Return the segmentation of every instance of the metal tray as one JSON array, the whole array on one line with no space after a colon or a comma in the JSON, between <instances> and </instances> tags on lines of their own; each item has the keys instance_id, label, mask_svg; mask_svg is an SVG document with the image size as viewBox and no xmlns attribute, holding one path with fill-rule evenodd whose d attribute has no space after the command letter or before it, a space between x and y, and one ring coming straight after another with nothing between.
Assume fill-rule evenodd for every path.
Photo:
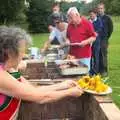
<instances>
[{"instance_id":1,"label":"metal tray","mask_svg":"<svg viewBox=\"0 0 120 120\"><path fill-rule=\"evenodd\" d=\"M61 75L79 75L88 74L88 67L75 67L62 69L58 67L58 69Z\"/></svg>"},{"instance_id":2,"label":"metal tray","mask_svg":"<svg viewBox=\"0 0 120 120\"><path fill-rule=\"evenodd\" d=\"M88 74L89 70L88 71L88 66L80 62L79 59L74 59L76 60L59 60L55 61L55 62L57 66L57 68L61 75L79 75ZM59 67L60 64L64 64L65 62L65 65L68 61L69 63L69 61L75 63L80 64L76 67L62 68Z\"/></svg>"}]
</instances>

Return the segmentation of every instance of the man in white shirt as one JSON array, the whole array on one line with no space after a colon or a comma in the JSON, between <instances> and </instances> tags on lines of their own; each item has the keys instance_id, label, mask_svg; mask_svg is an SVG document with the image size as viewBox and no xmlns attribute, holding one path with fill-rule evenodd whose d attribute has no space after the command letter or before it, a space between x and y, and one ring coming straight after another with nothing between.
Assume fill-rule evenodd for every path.
<instances>
[{"instance_id":1,"label":"man in white shirt","mask_svg":"<svg viewBox=\"0 0 120 120\"><path fill-rule=\"evenodd\" d=\"M49 36L49 40L45 42L44 46L42 50L42 52L46 51L49 47L51 45L59 45L59 51L57 51L61 53L64 54L65 57L67 55L69 51L69 47L67 46L63 46L67 43L69 43L69 41L66 36L66 35L68 24L62 20L59 14L56 14L56 18L54 20L55 26Z\"/></svg>"}]
</instances>

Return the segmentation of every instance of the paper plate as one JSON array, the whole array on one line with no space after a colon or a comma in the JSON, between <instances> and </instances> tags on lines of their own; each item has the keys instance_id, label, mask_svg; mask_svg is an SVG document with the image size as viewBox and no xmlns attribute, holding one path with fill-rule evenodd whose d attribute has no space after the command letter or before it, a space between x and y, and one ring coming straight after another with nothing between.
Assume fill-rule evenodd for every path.
<instances>
[{"instance_id":1,"label":"paper plate","mask_svg":"<svg viewBox=\"0 0 120 120\"><path fill-rule=\"evenodd\" d=\"M108 87L107 91L98 93L98 92L92 90L88 90L84 89L84 91L91 94L100 95L107 95L112 93L112 88L110 87Z\"/></svg>"}]
</instances>

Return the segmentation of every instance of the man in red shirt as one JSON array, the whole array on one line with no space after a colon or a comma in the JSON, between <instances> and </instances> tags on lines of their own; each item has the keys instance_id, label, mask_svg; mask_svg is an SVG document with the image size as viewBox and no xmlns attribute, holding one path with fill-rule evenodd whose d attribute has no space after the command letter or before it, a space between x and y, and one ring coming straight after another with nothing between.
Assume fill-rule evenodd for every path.
<instances>
[{"instance_id":1,"label":"man in red shirt","mask_svg":"<svg viewBox=\"0 0 120 120\"><path fill-rule=\"evenodd\" d=\"M80 59L80 61L87 65L90 71L90 67L91 51L91 46L92 42L96 40L96 34L94 30L93 25L85 18L80 16L80 15L76 7L71 7L70 9L69 7L68 13L67 11L69 25L68 26L67 32L67 36L70 42L70 54L75 56L78 59Z\"/></svg>"}]
</instances>

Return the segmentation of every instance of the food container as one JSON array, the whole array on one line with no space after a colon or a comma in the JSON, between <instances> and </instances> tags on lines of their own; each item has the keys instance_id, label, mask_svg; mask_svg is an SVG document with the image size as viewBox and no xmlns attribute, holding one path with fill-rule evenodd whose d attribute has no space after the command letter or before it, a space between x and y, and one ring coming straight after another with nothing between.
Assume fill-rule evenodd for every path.
<instances>
[{"instance_id":1,"label":"food container","mask_svg":"<svg viewBox=\"0 0 120 120\"><path fill-rule=\"evenodd\" d=\"M68 68L60 69L59 67L59 70L62 76L63 75L79 75L88 74L88 67L80 67L82 66L78 67Z\"/></svg>"},{"instance_id":2,"label":"food container","mask_svg":"<svg viewBox=\"0 0 120 120\"><path fill-rule=\"evenodd\" d=\"M79 75L88 74L89 70L88 71L88 66L80 62L78 61L80 60L72 60L74 61L70 60L56 60L55 62L57 66L57 68L59 71L61 75ZM72 68L71 66L70 68L68 63L70 62L73 64ZM60 65L63 65L64 63L65 67L60 67Z\"/></svg>"},{"instance_id":3,"label":"food container","mask_svg":"<svg viewBox=\"0 0 120 120\"><path fill-rule=\"evenodd\" d=\"M28 48L30 56L32 59L38 59L39 55L39 48L35 47L30 47L32 48Z\"/></svg>"}]
</instances>

